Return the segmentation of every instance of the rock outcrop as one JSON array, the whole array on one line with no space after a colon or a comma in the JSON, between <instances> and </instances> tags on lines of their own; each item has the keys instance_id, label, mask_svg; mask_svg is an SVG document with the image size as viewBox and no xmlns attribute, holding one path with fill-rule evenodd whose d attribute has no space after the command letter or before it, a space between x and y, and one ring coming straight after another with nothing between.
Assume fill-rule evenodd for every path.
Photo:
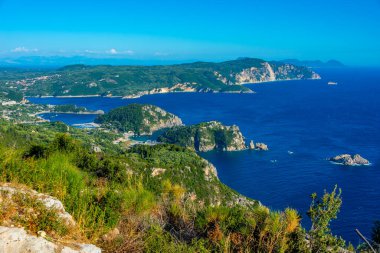
<instances>
[{"instance_id":1,"label":"rock outcrop","mask_svg":"<svg viewBox=\"0 0 380 253\"><path fill-rule=\"evenodd\" d=\"M214 178L218 178L217 171L217 170L214 165L205 159L202 158L204 161L206 165L203 169L204 171L205 179L208 181L210 181L214 179Z\"/></svg>"},{"instance_id":2,"label":"rock outcrop","mask_svg":"<svg viewBox=\"0 0 380 253\"><path fill-rule=\"evenodd\" d=\"M151 176L154 177L158 176L164 173L165 173L166 169L162 168L152 168L152 171Z\"/></svg>"},{"instance_id":3,"label":"rock outcrop","mask_svg":"<svg viewBox=\"0 0 380 253\"><path fill-rule=\"evenodd\" d=\"M365 165L369 165L370 164L368 160L362 157L358 154L353 155L347 154L343 154L333 157L329 158L330 161L341 164L351 166Z\"/></svg>"},{"instance_id":4,"label":"rock outcrop","mask_svg":"<svg viewBox=\"0 0 380 253\"><path fill-rule=\"evenodd\" d=\"M58 252L65 253L100 253L101 249L91 244L78 243L78 238L74 236L70 240L68 236L62 239L57 231L50 227L51 231L36 231L35 225L39 222L40 214L50 215L50 222L56 222L62 224L67 230L75 233L76 223L72 216L66 211L61 201L53 197L30 189L25 186L8 184L0 184L0 205L3 216L0 216L0 253L22 253L26 252L33 253L54 253ZM49 229L49 226L45 227Z\"/></svg>"},{"instance_id":5,"label":"rock outcrop","mask_svg":"<svg viewBox=\"0 0 380 253\"><path fill-rule=\"evenodd\" d=\"M149 135L156 131L167 128L171 128L171 127L183 125L183 124L180 118L175 115L168 112L156 106L150 105L146 105L142 107L143 113L145 114L143 122L146 127L149 127L149 131L145 133L141 133L143 134L147 134Z\"/></svg>"},{"instance_id":6,"label":"rock outcrop","mask_svg":"<svg viewBox=\"0 0 380 253\"><path fill-rule=\"evenodd\" d=\"M89 244L81 244L77 243L70 246L60 244L49 241L43 237L39 237L28 234L23 228L8 227L0 226L0 252L3 253L54 253L58 252L65 253L101 253L101 249L93 245Z\"/></svg>"},{"instance_id":7,"label":"rock outcrop","mask_svg":"<svg viewBox=\"0 0 380 253\"><path fill-rule=\"evenodd\" d=\"M211 121L209 122L201 123L196 125L176 127L169 129L159 136L157 140L161 142L176 144L182 146L188 147L194 150L204 152L213 150L228 151L237 151L247 149L245 142L244 137L240 131L239 127L235 125L231 126L226 126L219 122L215 121Z\"/></svg>"},{"instance_id":8,"label":"rock outcrop","mask_svg":"<svg viewBox=\"0 0 380 253\"><path fill-rule=\"evenodd\" d=\"M267 145L263 143L256 143L256 145L252 139L249 144L249 149L253 150L268 151L269 149Z\"/></svg>"},{"instance_id":9,"label":"rock outcrop","mask_svg":"<svg viewBox=\"0 0 380 253\"><path fill-rule=\"evenodd\" d=\"M249 149L254 150L255 149L255 145L252 139L249 144Z\"/></svg>"},{"instance_id":10,"label":"rock outcrop","mask_svg":"<svg viewBox=\"0 0 380 253\"><path fill-rule=\"evenodd\" d=\"M256 150L267 151L269 150L268 146L266 144L262 143L256 143L255 148Z\"/></svg>"},{"instance_id":11,"label":"rock outcrop","mask_svg":"<svg viewBox=\"0 0 380 253\"><path fill-rule=\"evenodd\" d=\"M45 194L39 193L38 192L25 187L17 187L7 184L0 184L0 193L3 198L7 198L9 201L15 194L21 194L35 199L42 202L47 209L55 211L58 215L67 225L72 226L76 224L72 216L67 212L66 212L62 202L55 198ZM2 202L0 198L0 203Z\"/></svg>"}]
</instances>

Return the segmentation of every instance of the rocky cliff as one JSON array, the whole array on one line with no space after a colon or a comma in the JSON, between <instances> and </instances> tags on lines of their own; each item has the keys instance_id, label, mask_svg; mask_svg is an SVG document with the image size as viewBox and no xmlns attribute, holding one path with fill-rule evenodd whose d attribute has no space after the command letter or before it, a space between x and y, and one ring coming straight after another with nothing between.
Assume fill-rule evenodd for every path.
<instances>
[{"instance_id":1,"label":"rocky cliff","mask_svg":"<svg viewBox=\"0 0 380 253\"><path fill-rule=\"evenodd\" d=\"M180 118L175 115L168 112L156 106L150 105L144 105L142 108L143 113L144 117L143 121L143 125L142 129L146 128L147 130L149 127L149 131L148 131L143 134L151 134L156 131L162 129L169 128L182 125L182 122Z\"/></svg>"},{"instance_id":2,"label":"rocky cliff","mask_svg":"<svg viewBox=\"0 0 380 253\"><path fill-rule=\"evenodd\" d=\"M247 83L253 83L268 82L286 80L316 79L320 79L319 75L313 71L308 69L305 67L296 66L291 64L281 64L273 62L262 62L257 65L232 72L225 76L217 71L214 72L215 76L222 82L226 84L235 85L233 84L240 85Z\"/></svg>"},{"instance_id":3,"label":"rocky cliff","mask_svg":"<svg viewBox=\"0 0 380 253\"><path fill-rule=\"evenodd\" d=\"M191 148L191 149L202 152L214 150L231 151L243 150L247 148L245 144L244 138L238 127L234 125L232 126L226 126L219 122L215 121L208 122L190 126L175 127L166 131L158 137L157 141L175 144Z\"/></svg>"}]
</instances>

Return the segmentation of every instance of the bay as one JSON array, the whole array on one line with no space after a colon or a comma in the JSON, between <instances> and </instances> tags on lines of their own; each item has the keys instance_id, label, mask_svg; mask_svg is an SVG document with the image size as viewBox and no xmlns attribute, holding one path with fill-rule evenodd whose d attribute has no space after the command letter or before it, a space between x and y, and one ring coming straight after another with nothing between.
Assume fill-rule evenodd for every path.
<instances>
[{"instance_id":1,"label":"bay","mask_svg":"<svg viewBox=\"0 0 380 253\"><path fill-rule=\"evenodd\" d=\"M297 208L303 218L303 225L308 229L310 225L306 214L310 201L309 195L314 192L322 195L324 189L331 191L336 184L342 189L343 204L337 220L332 223L333 232L356 244L359 240L354 231L356 227L368 237L374 220L380 220L380 132L380 70L372 68L338 68L336 69L316 69L322 76L322 80L306 80L277 82L246 85L254 90L256 94L228 94L194 93L161 94L146 96L136 99L127 99L98 97L82 98L29 98L30 102L42 104L73 104L91 109L108 111L114 108L132 103L141 103L154 104L181 117L185 124L194 124L204 121L217 120L227 125L237 124L247 139L268 144L270 150L266 152L251 151L231 152L208 152L199 154L212 162L217 168L221 181L241 193L261 202L271 208L280 210L289 207ZM352 167L336 165L329 162L325 159L343 153L360 154L371 162L371 166ZM43 114L44 118L54 121L63 121L70 125L75 124L92 122L96 115ZM328 81L338 82L336 86L327 85Z\"/></svg>"}]
</instances>

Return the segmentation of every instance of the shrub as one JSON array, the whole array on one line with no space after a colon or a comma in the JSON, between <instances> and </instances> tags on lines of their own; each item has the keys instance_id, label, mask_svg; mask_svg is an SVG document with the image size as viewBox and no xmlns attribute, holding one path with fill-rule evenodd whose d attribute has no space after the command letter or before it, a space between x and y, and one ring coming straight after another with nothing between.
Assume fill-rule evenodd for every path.
<instances>
[{"instance_id":1,"label":"shrub","mask_svg":"<svg viewBox=\"0 0 380 253\"><path fill-rule=\"evenodd\" d=\"M342 238L332 235L330 227L329 227L331 220L336 219L342 203L341 194L341 189L338 190L336 185L334 189L331 193L325 191L323 196L319 200L316 193L311 194L312 202L308 212L308 216L310 217L312 224L311 228L309 232L310 240L310 247L312 252L327 252L328 249L331 252L336 252L346 245Z\"/></svg>"}]
</instances>

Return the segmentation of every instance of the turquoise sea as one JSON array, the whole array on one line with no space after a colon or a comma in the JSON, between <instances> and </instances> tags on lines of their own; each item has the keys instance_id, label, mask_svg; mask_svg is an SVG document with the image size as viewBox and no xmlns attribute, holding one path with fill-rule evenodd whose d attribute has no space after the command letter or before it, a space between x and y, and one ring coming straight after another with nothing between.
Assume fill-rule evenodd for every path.
<instances>
[{"instance_id":1,"label":"turquoise sea","mask_svg":"<svg viewBox=\"0 0 380 253\"><path fill-rule=\"evenodd\" d=\"M289 81L247 85L254 90L256 94L232 94L186 93L151 95L136 99L124 100L117 98L30 98L31 102L45 104L74 104L96 110L100 109L106 111L116 107L132 103L147 103L159 106L181 117L186 125L212 120L218 120L228 125L237 124L248 140L267 143L271 151L265 152L252 151L230 152L208 152L199 154L212 162L217 168L221 181L238 191L274 209L295 208L299 210L303 218L303 224L308 229L310 225L306 214L310 201L309 195L314 192L322 194L324 189L331 190L337 184L342 190L343 205L337 220L332 223L333 232L356 244L360 241L353 230L357 228L368 237L373 223L380 218L380 69L358 68L340 68L336 69L315 69L322 75L322 80ZM371 161L371 166L352 167L337 165L329 162L325 159L342 153L359 154ZM44 114L44 118L54 121L63 121L69 124L93 122L94 115ZM336 86L327 85L328 80L338 82Z\"/></svg>"}]
</instances>

